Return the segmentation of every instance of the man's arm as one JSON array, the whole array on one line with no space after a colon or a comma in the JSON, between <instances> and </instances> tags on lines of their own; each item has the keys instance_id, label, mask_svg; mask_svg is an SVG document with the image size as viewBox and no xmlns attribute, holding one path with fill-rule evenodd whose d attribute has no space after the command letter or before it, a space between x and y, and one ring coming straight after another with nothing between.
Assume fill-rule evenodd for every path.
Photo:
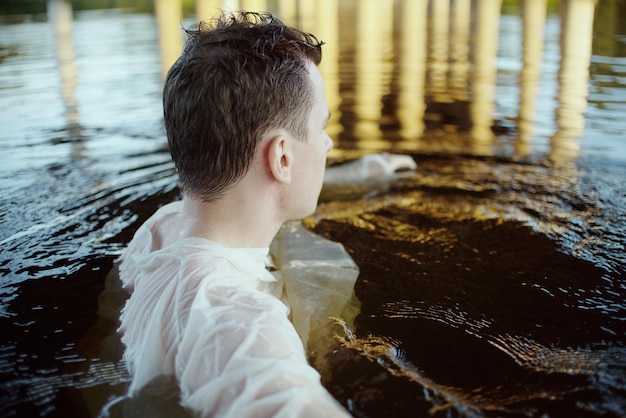
<instances>
[{"instance_id":1,"label":"man's arm","mask_svg":"<svg viewBox=\"0 0 626 418\"><path fill-rule=\"evenodd\" d=\"M321 386L319 373L307 363L301 340L287 317L288 309L276 298L251 288L223 287L203 288L194 302L176 360L176 368L181 390L181 404L205 416L244 417L349 417L348 412Z\"/></svg>"}]
</instances>

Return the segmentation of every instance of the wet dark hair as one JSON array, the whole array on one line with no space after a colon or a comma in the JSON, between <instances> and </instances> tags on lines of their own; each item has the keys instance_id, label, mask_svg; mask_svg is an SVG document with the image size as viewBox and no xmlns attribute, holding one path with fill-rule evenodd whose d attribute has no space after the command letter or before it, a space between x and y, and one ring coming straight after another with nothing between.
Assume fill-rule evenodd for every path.
<instances>
[{"instance_id":1,"label":"wet dark hair","mask_svg":"<svg viewBox=\"0 0 626 418\"><path fill-rule=\"evenodd\" d=\"M169 71L166 78L163 97L165 126L172 158L177 168L183 193L205 201L216 199L247 172L260 139L270 128L284 129L299 140L305 140L308 135L307 124L313 101L313 87L310 82L307 68L310 63L317 65L321 60L321 42L311 35L287 26L270 14L264 13L235 12L223 14L209 22L201 22L197 29L187 29L188 39L182 54Z\"/></svg>"}]
</instances>

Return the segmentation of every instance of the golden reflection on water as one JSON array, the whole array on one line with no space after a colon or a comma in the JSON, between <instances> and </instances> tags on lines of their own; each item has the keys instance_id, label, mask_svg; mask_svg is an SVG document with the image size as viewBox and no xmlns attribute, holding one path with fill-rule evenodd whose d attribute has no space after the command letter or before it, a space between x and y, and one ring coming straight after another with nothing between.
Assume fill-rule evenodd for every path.
<instances>
[{"instance_id":1,"label":"golden reflection on water","mask_svg":"<svg viewBox=\"0 0 626 418\"><path fill-rule=\"evenodd\" d=\"M409 143L411 139L420 137L425 129L424 117L426 106L424 99L425 69L427 50L427 12L428 2L424 0L417 0L410 2L403 2L399 8L400 18L399 24L401 32L399 42L398 65L398 84L403 87L398 91L398 109L397 114L400 125L400 136Z\"/></svg>"},{"instance_id":2,"label":"golden reflection on water","mask_svg":"<svg viewBox=\"0 0 626 418\"><path fill-rule=\"evenodd\" d=\"M451 11L450 44L449 85L450 92L454 100L465 101L469 100L468 91L468 76L470 68L470 54L471 12L471 0L456 0Z\"/></svg>"},{"instance_id":3,"label":"golden reflection on water","mask_svg":"<svg viewBox=\"0 0 626 418\"><path fill-rule=\"evenodd\" d=\"M517 146L518 155L524 156L530 153L530 146L528 142L533 134L535 103L537 98L541 71L541 58L543 53L544 35L544 27L546 18L547 0L524 1L522 6L523 24L523 55L522 59L523 65L519 76L520 90L518 121L519 140Z\"/></svg>"},{"instance_id":4,"label":"golden reflection on water","mask_svg":"<svg viewBox=\"0 0 626 418\"><path fill-rule=\"evenodd\" d=\"M595 1L560 2L562 29L560 36L561 62L558 75L559 87L557 98L559 105L556 111L556 119L558 130L551 139L552 145L552 155L554 160L567 160L576 155L579 148L574 139L584 134L584 113L587 107L588 81L588 72L590 61Z\"/></svg>"},{"instance_id":5,"label":"golden reflection on water","mask_svg":"<svg viewBox=\"0 0 626 418\"><path fill-rule=\"evenodd\" d=\"M470 0L445 1L407 0L384 2L373 0L323 0L316 3L291 0L268 2L264 0L199 0L195 3L198 20L208 19L221 9L265 10L270 4L284 21L313 33L326 42L321 70L326 80L328 102L332 116L328 131L339 147L372 150L445 150L447 145L467 146L466 151L482 154L492 154L495 136L493 131L496 102L497 66L501 0L478 1L472 10ZM565 164L579 154L577 139L584 134L584 115L587 105L590 60L595 6L595 0L560 1L561 29L559 43L561 54L557 79L554 115L556 131L550 138L550 160ZM522 64L519 76L519 105L516 120L515 157L531 156L536 119L535 108L542 71L547 0L521 2L522 38ZM62 0L49 0L49 10L57 47L58 65L68 127L78 127L78 105L74 95L77 77L72 40L72 4ZM182 0L154 0L164 75L183 49ZM426 112L429 105L468 103L468 109L457 106L448 110L459 120L467 119L471 127L467 133L459 123L441 123L433 129L428 127L428 118L443 119L441 115Z\"/></svg>"},{"instance_id":6,"label":"golden reflection on water","mask_svg":"<svg viewBox=\"0 0 626 418\"><path fill-rule=\"evenodd\" d=\"M503 0L483 0L473 3L469 0L442 1L412 0L383 1L375 0L325 0L314 2L291 0L196 0L196 20L206 20L221 10L271 11L289 24L297 26L325 41L324 56L320 69L326 81L328 103L332 116L328 130L338 146L345 149L410 151L443 151L447 149L489 155L497 152L494 148L501 133L493 133L497 126L495 89L498 82L498 50ZM576 139L583 135L595 0L560 1L561 31L560 45L562 54L558 74L554 114L556 132L551 136L549 157L555 162L567 162L577 156ZM547 7L547 0L520 2L522 56L520 60L518 110L507 118L515 120L515 131L503 129L512 143L515 157L525 157L532 154L537 120L535 110L541 80ZM164 70L167 70L181 49L181 0L155 0Z\"/></svg>"},{"instance_id":7,"label":"golden reflection on water","mask_svg":"<svg viewBox=\"0 0 626 418\"><path fill-rule=\"evenodd\" d=\"M78 73L75 62L75 53L73 39L73 11L70 3L59 0L49 0L47 4L48 13L54 36L56 51L56 56L61 88L61 98L65 108L64 117L72 142L72 160L82 159L85 146L82 140L82 128L80 124L79 104L76 95L78 80Z\"/></svg>"},{"instance_id":8,"label":"golden reflection on water","mask_svg":"<svg viewBox=\"0 0 626 418\"><path fill-rule=\"evenodd\" d=\"M492 125L495 106L495 90L497 70L496 63L501 0L484 0L477 3L476 17L477 21L473 45L473 70L471 78L472 98L470 108L470 117L473 124L471 134L474 141L481 145L493 139Z\"/></svg>"},{"instance_id":9,"label":"golden reflection on water","mask_svg":"<svg viewBox=\"0 0 626 418\"><path fill-rule=\"evenodd\" d=\"M447 93L448 53L449 38L448 40L449 28L450 3L446 1L434 1L430 3L429 33L430 39L428 43L429 52L428 73L429 84L427 90L427 95L432 96L436 102L445 102L449 101Z\"/></svg>"},{"instance_id":10,"label":"golden reflection on water","mask_svg":"<svg viewBox=\"0 0 626 418\"><path fill-rule=\"evenodd\" d=\"M222 0L200 0L195 2L195 11L198 21L204 20L208 20L211 16L215 15L218 10L222 7Z\"/></svg>"},{"instance_id":11,"label":"golden reflection on water","mask_svg":"<svg viewBox=\"0 0 626 418\"><path fill-rule=\"evenodd\" d=\"M77 102L75 95L77 84L77 71L74 62L75 55L72 39L73 24L72 19L72 9L71 4L59 1L50 1L48 4L48 9L56 42L56 50L57 62L61 83L61 96L66 108L65 116L69 125L73 125L79 122L77 107Z\"/></svg>"},{"instance_id":12,"label":"golden reflection on water","mask_svg":"<svg viewBox=\"0 0 626 418\"><path fill-rule=\"evenodd\" d=\"M388 48L392 45L392 37L391 28L393 3L374 0L366 0L357 2L355 9L356 23L354 98L353 110L355 114L354 129L355 134L359 139L357 143L358 148L370 149L387 148L388 144L384 142L380 124L382 113L382 97L388 93L388 65L390 60Z\"/></svg>"},{"instance_id":13,"label":"golden reflection on water","mask_svg":"<svg viewBox=\"0 0 626 418\"><path fill-rule=\"evenodd\" d=\"M162 72L163 76L165 76L170 67L180 55L182 50L183 40L180 26L182 19L182 0L155 0L155 12L157 21L159 37L159 42L161 54Z\"/></svg>"}]
</instances>

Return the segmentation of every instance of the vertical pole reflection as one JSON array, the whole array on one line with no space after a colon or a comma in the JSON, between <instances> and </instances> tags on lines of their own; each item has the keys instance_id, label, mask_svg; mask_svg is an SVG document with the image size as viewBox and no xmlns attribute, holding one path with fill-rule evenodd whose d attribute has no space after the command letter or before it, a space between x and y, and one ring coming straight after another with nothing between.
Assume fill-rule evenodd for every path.
<instances>
[{"instance_id":1,"label":"vertical pole reflection","mask_svg":"<svg viewBox=\"0 0 626 418\"><path fill-rule=\"evenodd\" d=\"M267 1L265 0L240 0L240 6L241 10L243 10L253 12L262 12L266 11L267 7Z\"/></svg>"},{"instance_id":2,"label":"vertical pole reflection","mask_svg":"<svg viewBox=\"0 0 626 418\"><path fill-rule=\"evenodd\" d=\"M450 58L449 83L451 92L454 100L468 101L467 83L470 64L469 61L469 50L471 11L471 0L454 0L452 5L451 14L450 43Z\"/></svg>"},{"instance_id":3,"label":"vertical pole reflection","mask_svg":"<svg viewBox=\"0 0 626 418\"><path fill-rule=\"evenodd\" d=\"M323 58L319 67L325 81L325 84L328 106L331 113L331 119L326 129L328 134L335 140L341 132L340 117L340 106L341 102L339 88L339 0L317 0L317 28L312 32L326 43L323 47Z\"/></svg>"},{"instance_id":4,"label":"vertical pole reflection","mask_svg":"<svg viewBox=\"0 0 626 418\"><path fill-rule=\"evenodd\" d=\"M81 142L81 128L79 122L78 102L75 97L77 85L77 70L74 61L75 55L72 36L73 30L73 13L71 3L66 0L49 0L47 4L47 10L50 21L52 25L56 47L56 55L61 87L61 97L65 107L65 111L64 115L67 123L70 139L75 142L76 146L73 151L74 158L81 158L81 154L84 148Z\"/></svg>"},{"instance_id":5,"label":"vertical pole reflection","mask_svg":"<svg viewBox=\"0 0 626 418\"><path fill-rule=\"evenodd\" d=\"M430 1L430 30L428 78L428 88L427 95L432 97L435 102L440 103L444 103L449 101L447 97L447 85L449 33L449 24L450 4L449 0Z\"/></svg>"},{"instance_id":6,"label":"vertical pole reflection","mask_svg":"<svg viewBox=\"0 0 626 418\"><path fill-rule=\"evenodd\" d=\"M560 3L562 24L560 40L561 52L561 59L558 76L559 88L557 99L559 105L556 111L556 121L558 130L551 139L551 158L558 162L566 162L575 157L578 153L579 148L574 139L584 134L584 114L587 104L589 70L595 6L595 0L565 0Z\"/></svg>"},{"instance_id":7,"label":"vertical pole reflection","mask_svg":"<svg viewBox=\"0 0 626 418\"><path fill-rule=\"evenodd\" d=\"M355 126L355 133L358 139L358 146L362 148L373 149L389 146L381 141L380 121L382 113L382 101L384 82L384 67L385 47L392 46L391 33L383 30L393 17L393 2L381 2L377 0L360 0L356 6L356 15L357 35L355 51L355 103L354 108L356 117ZM384 10L385 6L392 9Z\"/></svg>"},{"instance_id":8,"label":"vertical pole reflection","mask_svg":"<svg viewBox=\"0 0 626 418\"><path fill-rule=\"evenodd\" d=\"M523 2L522 6L523 28L523 65L520 75L520 97L518 121L519 141L517 145L517 154L522 157L531 153L529 139L532 135L532 129L534 121L534 106L538 91L544 40L544 30L547 8L547 0L528 0Z\"/></svg>"},{"instance_id":9,"label":"vertical pole reflection","mask_svg":"<svg viewBox=\"0 0 626 418\"><path fill-rule=\"evenodd\" d=\"M317 3L309 0L299 0L298 3L299 21L301 29L306 32L313 32L315 28L318 18L318 9L316 4Z\"/></svg>"},{"instance_id":10,"label":"vertical pole reflection","mask_svg":"<svg viewBox=\"0 0 626 418\"><path fill-rule=\"evenodd\" d=\"M278 4L277 4L279 16L284 23L290 26L296 26L297 22L297 0L278 0Z\"/></svg>"},{"instance_id":11,"label":"vertical pole reflection","mask_svg":"<svg viewBox=\"0 0 626 418\"><path fill-rule=\"evenodd\" d=\"M494 92L496 80L496 64L501 0L482 0L476 3L476 27L473 45L474 51L473 57L472 96L470 107L470 115L472 122L472 128L471 132L474 145L481 148L493 139L493 134L491 128L493 122L494 104Z\"/></svg>"},{"instance_id":12,"label":"vertical pole reflection","mask_svg":"<svg viewBox=\"0 0 626 418\"><path fill-rule=\"evenodd\" d=\"M197 21L210 20L214 16L218 15L220 11L221 5L221 0L196 0L195 6Z\"/></svg>"},{"instance_id":13,"label":"vertical pole reflection","mask_svg":"<svg viewBox=\"0 0 626 418\"><path fill-rule=\"evenodd\" d=\"M222 0L222 4L221 8L225 11L234 11L239 10L241 9L240 2L239 0Z\"/></svg>"},{"instance_id":14,"label":"vertical pole reflection","mask_svg":"<svg viewBox=\"0 0 626 418\"><path fill-rule=\"evenodd\" d=\"M399 69L398 80L399 86L398 93L398 107L397 114L401 127L400 135L406 140L415 140L421 136L424 130L424 115L426 106L424 99L425 67L427 48L427 22L428 0L402 0L399 7L400 40L398 62Z\"/></svg>"},{"instance_id":15,"label":"vertical pole reflection","mask_svg":"<svg viewBox=\"0 0 626 418\"><path fill-rule=\"evenodd\" d=\"M155 0L155 11L158 29L160 50L161 55L162 75L164 79L171 66L179 56L182 50L183 41L181 28L182 16L182 0Z\"/></svg>"}]
</instances>

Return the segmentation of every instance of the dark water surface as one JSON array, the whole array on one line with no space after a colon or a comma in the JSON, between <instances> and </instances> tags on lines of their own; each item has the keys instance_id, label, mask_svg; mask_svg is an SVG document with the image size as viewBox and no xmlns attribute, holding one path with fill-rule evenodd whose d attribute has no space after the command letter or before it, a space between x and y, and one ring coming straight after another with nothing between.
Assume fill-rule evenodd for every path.
<instances>
[{"instance_id":1,"label":"dark water surface","mask_svg":"<svg viewBox=\"0 0 626 418\"><path fill-rule=\"evenodd\" d=\"M573 2L562 10L551 3L547 15L519 8L515 2L482 2L463 13L464 3L432 2L429 9L415 1L365 2L321 0L314 9L299 5L301 25L327 42L323 67L333 119L329 127L338 149L330 156L333 164L374 150L410 154L418 164L417 172L399 176L394 182L325 189L317 213L304 221L309 228L344 245L362 270L355 289L363 306L352 330L337 325L338 339L322 373L327 388L357 417L443 416L626 416L626 6L625 1ZM113 291L101 296L108 272L135 230L157 207L178 197L176 181L165 145L160 100L164 56L159 49L159 34L180 26L180 20L156 19L150 8L86 9L55 1L37 3L27 12L0 5L0 244L0 417L87 417L112 415L128 381L114 335L116 307L124 296ZM185 9L184 25L195 22L193 11ZM170 416L181 411L159 410L155 415ZM523 30L529 20L540 28Z\"/></svg>"}]
</instances>

